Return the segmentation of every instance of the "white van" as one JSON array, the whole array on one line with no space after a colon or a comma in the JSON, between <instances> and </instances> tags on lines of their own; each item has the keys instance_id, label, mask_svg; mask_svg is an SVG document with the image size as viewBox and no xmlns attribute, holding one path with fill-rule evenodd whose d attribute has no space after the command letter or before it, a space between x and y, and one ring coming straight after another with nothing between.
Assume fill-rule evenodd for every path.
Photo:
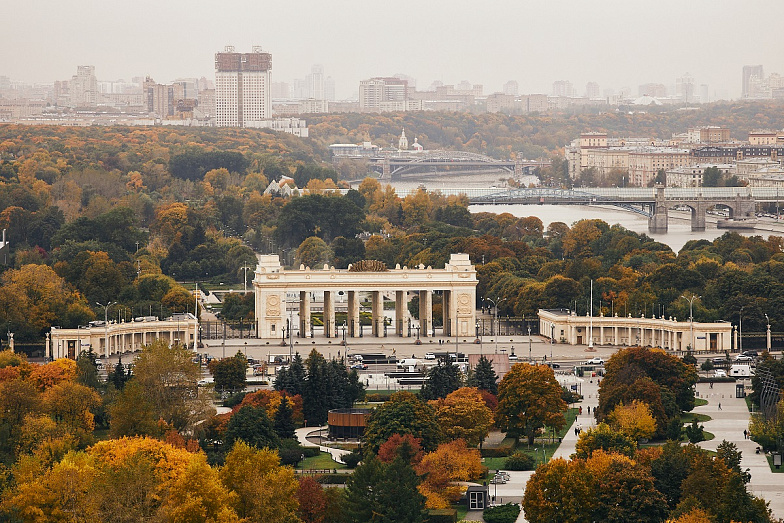
<instances>
[{"instance_id":1,"label":"white van","mask_svg":"<svg viewBox=\"0 0 784 523\"><path fill-rule=\"evenodd\" d=\"M722 369L718 369L714 371L714 377L718 378L722 378L727 377L727 373L723 370Z\"/></svg>"},{"instance_id":2,"label":"white van","mask_svg":"<svg viewBox=\"0 0 784 523\"><path fill-rule=\"evenodd\" d=\"M414 358L405 358L407 359L398 360L396 364L398 369L408 369L409 371L413 370L416 366L421 366L421 360Z\"/></svg>"},{"instance_id":3,"label":"white van","mask_svg":"<svg viewBox=\"0 0 784 523\"><path fill-rule=\"evenodd\" d=\"M729 375L735 377L750 377L754 375L753 371L749 365L732 365L730 369Z\"/></svg>"}]
</instances>

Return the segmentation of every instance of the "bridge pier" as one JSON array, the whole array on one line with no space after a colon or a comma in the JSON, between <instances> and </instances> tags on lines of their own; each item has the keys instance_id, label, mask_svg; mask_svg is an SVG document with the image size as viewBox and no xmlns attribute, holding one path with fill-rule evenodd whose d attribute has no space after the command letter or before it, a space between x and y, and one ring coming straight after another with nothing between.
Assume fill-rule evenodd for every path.
<instances>
[{"instance_id":1,"label":"bridge pier","mask_svg":"<svg viewBox=\"0 0 784 523\"><path fill-rule=\"evenodd\" d=\"M663 185L656 185L656 192L655 201L653 205L652 214L648 221L649 231L653 233L666 233L668 230L668 214Z\"/></svg>"},{"instance_id":2,"label":"bridge pier","mask_svg":"<svg viewBox=\"0 0 784 523\"><path fill-rule=\"evenodd\" d=\"M706 213L709 205L704 199L701 193L698 194L695 202L691 209L691 231L704 231L706 228Z\"/></svg>"}]
</instances>

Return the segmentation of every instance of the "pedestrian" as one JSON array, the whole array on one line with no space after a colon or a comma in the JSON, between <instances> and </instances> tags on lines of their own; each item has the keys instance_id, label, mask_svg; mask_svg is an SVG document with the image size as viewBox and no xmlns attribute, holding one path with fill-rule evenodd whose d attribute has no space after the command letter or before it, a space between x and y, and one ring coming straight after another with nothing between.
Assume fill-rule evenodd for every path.
<instances>
[{"instance_id":1,"label":"pedestrian","mask_svg":"<svg viewBox=\"0 0 784 523\"><path fill-rule=\"evenodd\" d=\"M582 412L583 410L581 405L579 408L579 415L582 415Z\"/></svg>"},{"instance_id":2,"label":"pedestrian","mask_svg":"<svg viewBox=\"0 0 784 523\"><path fill-rule=\"evenodd\" d=\"M713 383L711 380L710 385L710 389L714 388L713 387Z\"/></svg>"},{"instance_id":3,"label":"pedestrian","mask_svg":"<svg viewBox=\"0 0 784 523\"><path fill-rule=\"evenodd\" d=\"M718 404L718 410L722 410L722 407L720 401Z\"/></svg>"},{"instance_id":4,"label":"pedestrian","mask_svg":"<svg viewBox=\"0 0 784 523\"><path fill-rule=\"evenodd\" d=\"M744 439L747 439L748 437L748 433L746 429L744 429L743 433L744 435Z\"/></svg>"},{"instance_id":5,"label":"pedestrian","mask_svg":"<svg viewBox=\"0 0 784 523\"><path fill-rule=\"evenodd\" d=\"M576 425L574 428L574 433L576 437L578 434L578 429Z\"/></svg>"},{"instance_id":6,"label":"pedestrian","mask_svg":"<svg viewBox=\"0 0 784 523\"><path fill-rule=\"evenodd\" d=\"M587 412L590 416L591 411L591 407L589 405L587 408Z\"/></svg>"}]
</instances>

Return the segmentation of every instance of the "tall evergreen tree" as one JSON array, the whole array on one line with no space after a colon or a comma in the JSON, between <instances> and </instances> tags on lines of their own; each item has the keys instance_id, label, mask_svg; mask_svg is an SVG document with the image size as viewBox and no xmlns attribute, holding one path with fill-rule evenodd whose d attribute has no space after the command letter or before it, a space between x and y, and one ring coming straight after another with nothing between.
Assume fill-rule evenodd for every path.
<instances>
[{"instance_id":1,"label":"tall evergreen tree","mask_svg":"<svg viewBox=\"0 0 784 523\"><path fill-rule=\"evenodd\" d=\"M423 385L420 393L422 397L427 400L432 400L446 397L448 394L461 387L462 378L461 373L458 367L445 360L441 360L438 365L430 369L427 375L427 379Z\"/></svg>"},{"instance_id":2,"label":"tall evergreen tree","mask_svg":"<svg viewBox=\"0 0 784 523\"><path fill-rule=\"evenodd\" d=\"M309 425L321 425L327 421L327 416L330 405L334 401L333 396L334 388L330 383L328 364L322 355L317 350L313 349L306 360L307 377L303 392L303 414Z\"/></svg>"},{"instance_id":3,"label":"tall evergreen tree","mask_svg":"<svg viewBox=\"0 0 784 523\"><path fill-rule=\"evenodd\" d=\"M295 438L295 426L293 420L293 410L287 398L283 397L275 413L273 426L275 431L279 438L284 439L291 439Z\"/></svg>"},{"instance_id":4,"label":"tall evergreen tree","mask_svg":"<svg viewBox=\"0 0 784 523\"><path fill-rule=\"evenodd\" d=\"M473 383L470 385L477 387L477 388L486 390L495 395L498 395L498 389L497 376L490 361L482 354L473 372Z\"/></svg>"},{"instance_id":5,"label":"tall evergreen tree","mask_svg":"<svg viewBox=\"0 0 784 523\"><path fill-rule=\"evenodd\" d=\"M130 370L126 371L124 366L122 362L122 356L120 355L118 362L115 366L113 371L110 375L109 379L114 385L117 390L123 390L123 389L130 378L131 374Z\"/></svg>"}]
</instances>

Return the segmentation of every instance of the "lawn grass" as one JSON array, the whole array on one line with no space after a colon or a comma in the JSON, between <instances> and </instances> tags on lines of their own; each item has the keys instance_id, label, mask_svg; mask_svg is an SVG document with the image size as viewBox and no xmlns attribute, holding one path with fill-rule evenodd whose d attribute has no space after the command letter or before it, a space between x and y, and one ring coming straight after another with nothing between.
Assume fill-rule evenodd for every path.
<instances>
[{"instance_id":1,"label":"lawn grass","mask_svg":"<svg viewBox=\"0 0 784 523\"><path fill-rule=\"evenodd\" d=\"M450 508L457 510L457 521L463 521L467 515L468 509L467 504L459 503L457 504L453 504Z\"/></svg>"},{"instance_id":2,"label":"lawn grass","mask_svg":"<svg viewBox=\"0 0 784 523\"><path fill-rule=\"evenodd\" d=\"M691 424L695 418L698 423L702 423L713 420L711 416L705 414L689 412L682 415L681 419L684 424Z\"/></svg>"},{"instance_id":3,"label":"lawn grass","mask_svg":"<svg viewBox=\"0 0 784 523\"><path fill-rule=\"evenodd\" d=\"M345 469L346 465L333 461L329 453L321 452L318 456L306 458L298 464L297 468L301 469L310 470L341 469Z\"/></svg>"},{"instance_id":4,"label":"lawn grass","mask_svg":"<svg viewBox=\"0 0 784 523\"><path fill-rule=\"evenodd\" d=\"M773 458L771 454L767 454L766 457L767 460L772 473L784 473L784 467L779 467L777 470L773 464Z\"/></svg>"},{"instance_id":5,"label":"lawn grass","mask_svg":"<svg viewBox=\"0 0 784 523\"><path fill-rule=\"evenodd\" d=\"M695 402L694 406L696 407L703 406L708 404L708 402L706 399L702 398L695 398Z\"/></svg>"}]
</instances>

